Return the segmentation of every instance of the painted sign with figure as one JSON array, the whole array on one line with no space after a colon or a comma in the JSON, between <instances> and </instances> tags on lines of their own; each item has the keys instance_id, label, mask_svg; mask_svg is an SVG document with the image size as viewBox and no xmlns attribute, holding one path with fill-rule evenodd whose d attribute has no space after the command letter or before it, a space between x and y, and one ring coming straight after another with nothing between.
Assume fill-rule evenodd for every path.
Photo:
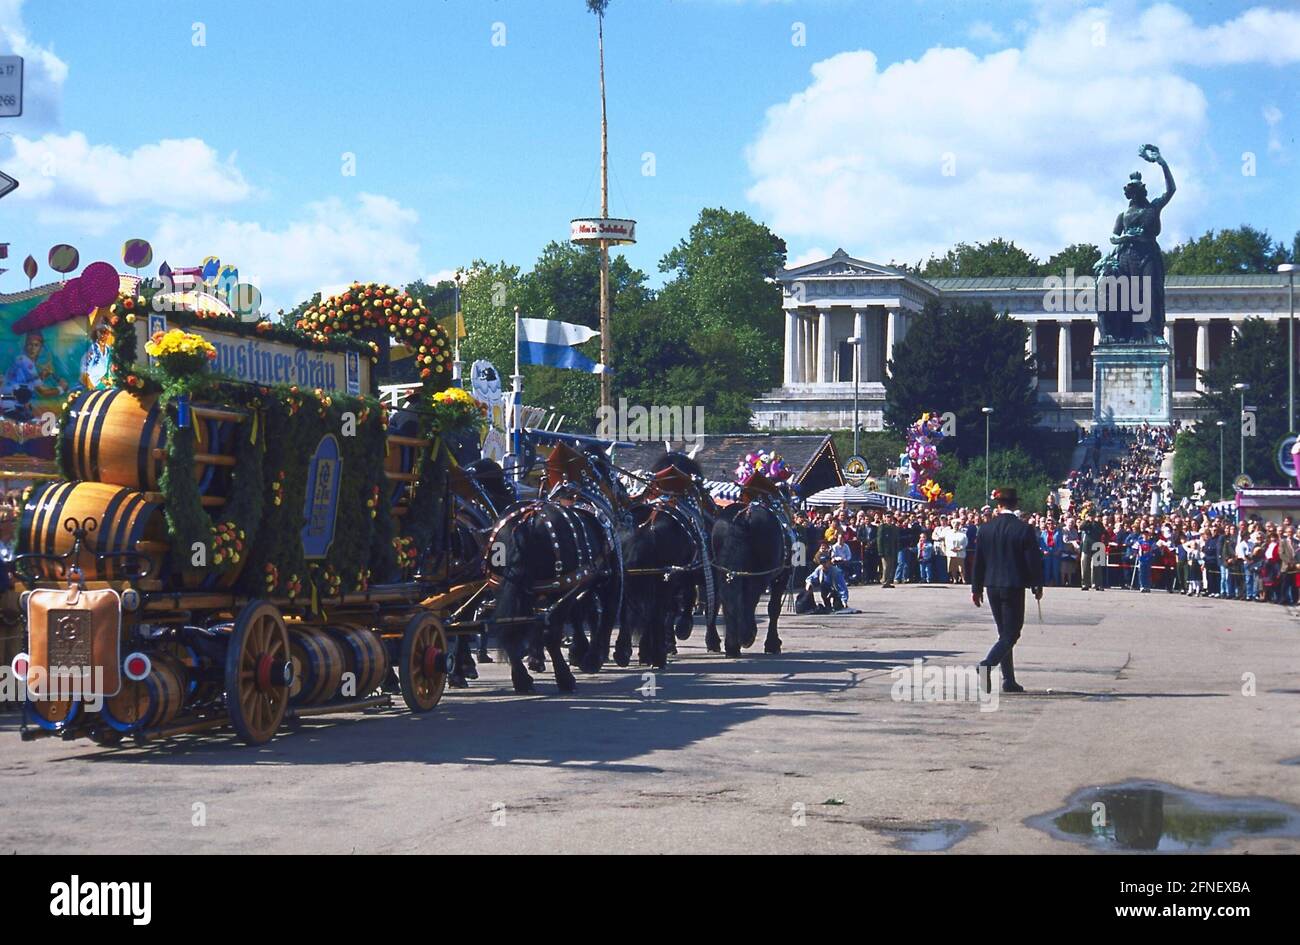
<instances>
[{"instance_id":1,"label":"painted sign with figure","mask_svg":"<svg viewBox=\"0 0 1300 945\"><path fill-rule=\"evenodd\" d=\"M304 514L305 524L301 532L304 556L308 560L320 560L326 557L334 537L342 470L341 452L338 440L333 434L326 434L319 443L309 465Z\"/></svg>"},{"instance_id":2,"label":"painted sign with figure","mask_svg":"<svg viewBox=\"0 0 1300 945\"><path fill-rule=\"evenodd\" d=\"M93 337L90 321L85 315L47 323L27 317L61 287L55 284L10 295L0 294L0 471L50 474L56 472L54 425L69 394L101 383L107 366L107 350L112 338L105 325L96 325Z\"/></svg>"}]
</instances>

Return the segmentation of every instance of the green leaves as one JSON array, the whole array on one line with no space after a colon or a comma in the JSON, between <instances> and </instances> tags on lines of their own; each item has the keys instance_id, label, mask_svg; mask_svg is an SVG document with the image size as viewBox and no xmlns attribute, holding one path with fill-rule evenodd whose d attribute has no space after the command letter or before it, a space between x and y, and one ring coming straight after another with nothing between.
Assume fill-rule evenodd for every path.
<instances>
[{"instance_id":1,"label":"green leaves","mask_svg":"<svg viewBox=\"0 0 1300 945\"><path fill-rule=\"evenodd\" d=\"M1196 480L1204 481L1208 492L1217 495L1219 479L1219 430L1215 421L1223 420L1226 490L1231 497L1231 483L1240 470L1242 396L1232 385L1241 382L1251 385L1245 393L1245 405L1255 407L1256 435L1245 437L1245 471L1258 484L1283 484L1274 461L1274 444L1287 432L1287 322L1270 323L1260 318L1250 318L1241 323L1241 330L1216 364L1204 376L1209 389L1200 395L1197 404L1206 414L1193 430L1179 437L1175 454L1174 485L1176 494L1189 495Z\"/></svg>"},{"instance_id":2,"label":"green leaves","mask_svg":"<svg viewBox=\"0 0 1300 945\"><path fill-rule=\"evenodd\" d=\"M1218 231L1210 230L1200 237L1179 245L1166 254L1166 272L1171 275L1195 275L1236 274L1274 272L1279 264L1294 260L1294 253L1281 242L1274 242L1267 232L1244 225L1237 228ZM1296 240L1300 244L1300 233Z\"/></svg>"},{"instance_id":3,"label":"green leaves","mask_svg":"<svg viewBox=\"0 0 1300 945\"><path fill-rule=\"evenodd\" d=\"M989 303L944 305L932 303L914 319L902 343L895 346L891 376L885 380L886 395L885 418L888 427L901 432L925 411L952 412L956 418L955 450L963 457L983 454L985 430L983 406L995 408L989 434L995 446L1011 446L1032 436L1038 415L1035 392L1031 386L1034 361L1025 354L1026 328L1022 323L994 312Z\"/></svg>"}]
</instances>

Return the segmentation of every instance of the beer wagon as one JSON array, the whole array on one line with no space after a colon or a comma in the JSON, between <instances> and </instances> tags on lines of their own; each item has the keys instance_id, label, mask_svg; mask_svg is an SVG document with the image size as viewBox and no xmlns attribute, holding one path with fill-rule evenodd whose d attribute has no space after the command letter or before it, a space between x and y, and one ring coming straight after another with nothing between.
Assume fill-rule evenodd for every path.
<instances>
[{"instance_id":1,"label":"beer wagon","mask_svg":"<svg viewBox=\"0 0 1300 945\"><path fill-rule=\"evenodd\" d=\"M65 479L36 486L24 499L16 559L28 644L12 668L27 683L22 738L84 736L112 745L129 736L140 741L229 726L250 745L269 741L287 719L389 705L397 692L411 712L428 712L440 702L452 665L457 619L483 587L478 523L492 516L490 500L457 465L446 442L477 421L477 405L446 387L451 360L445 335L418 300L388 286L358 284L308 310L293 327L162 306L147 285L95 313L113 327L109 384L70 396L59 429L59 461ZM371 375L388 362L390 336L404 342L424 387L407 410L388 408L372 397Z\"/></svg>"}]
</instances>

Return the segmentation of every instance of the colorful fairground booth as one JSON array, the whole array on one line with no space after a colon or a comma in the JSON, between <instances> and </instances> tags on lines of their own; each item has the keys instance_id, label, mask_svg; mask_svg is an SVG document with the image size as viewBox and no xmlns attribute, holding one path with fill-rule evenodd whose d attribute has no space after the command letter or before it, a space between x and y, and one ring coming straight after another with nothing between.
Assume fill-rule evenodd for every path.
<instances>
[{"instance_id":1,"label":"colorful fairground booth","mask_svg":"<svg viewBox=\"0 0 1300 945\"><path fill-rule=\"evenodd\" d=\"M438 703L447 677L456 606L482 586L469 579L480 553L457 536L461 518L470 534L491 518L490 503L456 465L450 446L467 439L476 447L482 409L466 392L449 388L452 359L447 336L419 300L391 286L358 282L283 325L241 310L221 287L122 277L111 264L95 263L67 282L0 299L0 358L4 358L4 473L24 481L12 563L26 623L26 642L11 664L26 681L23 736L88 736L107 744L231 725L248 743L266 742L286 717L388 704L394 677L409 708L424 712ZM396 341L415 357L420 387L395 411L374 397Z\"/></svg>"}]
</instances>

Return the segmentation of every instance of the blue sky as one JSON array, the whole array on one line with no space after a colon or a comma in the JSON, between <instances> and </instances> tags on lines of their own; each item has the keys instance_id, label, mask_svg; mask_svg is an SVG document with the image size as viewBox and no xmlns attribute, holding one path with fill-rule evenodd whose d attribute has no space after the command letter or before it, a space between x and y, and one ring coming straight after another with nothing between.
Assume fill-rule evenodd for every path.
<instances>
[{"instance_id":1,"label":"blue sky","mask_svg":"<svg viewBox=\"0 0 1300 945\"><path fill-rule=\"evenodd\" d=\"M1287 238L1299 228L1295 131L1300 107L1300 8L1293 2L1076 3L1065 0L854 2L850 0L611 0L606 32L611 123L612 213L638 219L640 241L626 255L649 273L706 205L745 209L786 237L794 261L843 247L858 256L913 261L962 239L1010 238L1043 255L1077 239L1104 241L1130 170L1154 171L1135 157L1147 139L1162 146L1178 178L1179 194L1165 215L1166 241L1248 221ZM20 190L0 202L0 240L13 244L0 292L26 286L17 266L29 251L43 264L50 244L70 241L87 262L116 255L127 236L152 239L158 259L185 266L213 253L258 281L272 302L289 307L314 288L366 277L400 281L453 269L477 257L530 265L548 239L565 239L569 219L598 209L595 21L580 0L386 0L357 2L0 0L0 51L25 54L29 77L25 117L0 121L0 168L21 180ZM345 153L355 155L355 176L343 174Z\"/></svg>"}]
</instances>

